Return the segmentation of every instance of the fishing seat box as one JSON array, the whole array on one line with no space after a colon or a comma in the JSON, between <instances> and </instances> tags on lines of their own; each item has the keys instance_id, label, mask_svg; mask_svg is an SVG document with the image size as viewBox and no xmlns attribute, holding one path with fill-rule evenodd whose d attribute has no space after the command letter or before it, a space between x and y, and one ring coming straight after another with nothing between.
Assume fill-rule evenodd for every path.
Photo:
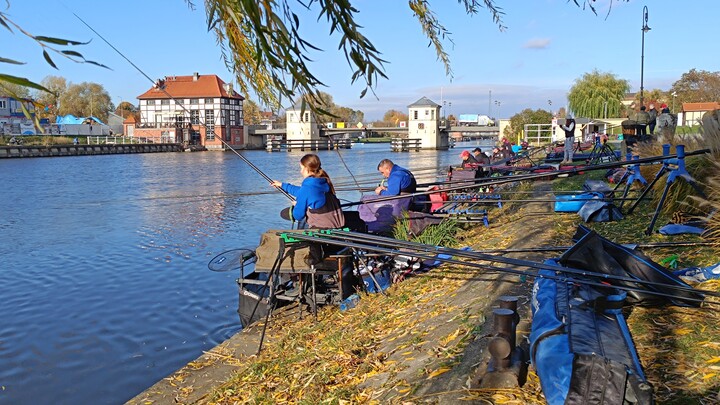
<instances>
[{"instance_id":1,"label":"fishing seat box","mask_svg":"<svg viewBox=\"0 0 720 405\"><path fill-rule=\"evenodd\" d=\"M339 251L341 247L312 242L299 241L301 242L285 242L279 269L281 273L294 273L309 272L312 268L320 270L338 271L337 261L328 259L343 259L344 255L330 257ZM279 253L282 239L277 233L288 232L297 232L297 230L270 230L262 234L260 243L255 252L257 259L255 266L255 271L262 272L268 272L272 270Z\"/></svg>"}]
</instances>

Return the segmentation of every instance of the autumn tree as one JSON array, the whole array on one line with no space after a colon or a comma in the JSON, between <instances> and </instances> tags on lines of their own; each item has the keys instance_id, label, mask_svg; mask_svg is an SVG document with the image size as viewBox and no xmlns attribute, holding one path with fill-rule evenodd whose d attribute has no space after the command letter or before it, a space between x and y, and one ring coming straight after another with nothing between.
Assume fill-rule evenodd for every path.
<instances>
[{"instance_id":1,"label":"autumn tree","mask_svg":"<svg viewBox=\"0 0 720 405\"><path fill-rule=\"evenodd\" d=\"M124 118L128 118L130 116L134 116L137 122L141 121L140 120L140 112L137 106L127 101L121 101L116 107L114 113Z\"/></svg>"},{"instance_id":2,"label":"autumn tree","mask_svg":"<svg viewBox=\"0 0 720 405\"><path fill-rule=\"evenodd\" d=\"M605 113L608 117L619 116L623 108L622 101L630 88L630 86L627 80L617 78L614 74L608 73L604 73L594 70L593 72L584 74L582 78L576 79L568 94L569 108L577 117L600 118L605 117Z\"/></svg>"},{"instance_id":3,"label":"autumn tree","mask_svg":"<svg viewBox=\"0 0 720 405\"><path fill-rule=\"evenodd\" d=\"M397 110L391 109L384 114L382 122L382 126L395 127L399 126L399 123L403 121L407 122L409 118L407 114Z\"/></svg>"},{"instance_id":4,"label":"autumn tree","mask_svg":"<svg viewBox=\"0 0 720 405\"><path fill-rule=\"evenodd\" d=\"M651 89L643 92L643 103L649 110L649 105L654 104L657 110L660 110L659 106L663 103L671 104L668 102L671 97L668 92L658 89ZM635 94L635 98L634 103L636 106L640 106L640 97L639 92Z\"/></svg>"},{"instance_id":5,"label":"autumn tree","mask_svg":"<svg viewBox=\"0 0 720 405\"><path fill-rule=\"evenodd\" d=\"M514 115L510 119L510 125L504 130L506 131L504 135L511 136L519 134L524 128L526 124L547 124L551 123L553 117L551 112L541 109L533 110L528 108Z\"/></svg>"},{"instance_id":6,"label":"autumn tree","mask_svg":"<svg viewBox=\"0 0 720 405\"><path fill-rule=\"evenodd\" d=\"M67 88L67 81L63 76L46 76L41 82L42 86L51 91L34 90L33 96L38 105L37 111L39 116L42 118L47 118L53 121L57 115L58 107L59 95L64 93Z\"/></svg>"},{"instance_id":7,"label":"autumn tree","mask_svg":"<svg viewBox=\"0 0 720 405\"><path fill-rule=\"evenodd\" d=\"M712 72L701 70L692 69L688 72L683 74L678 81L674 82L668 94L676 93L676 103L697 102L707 102L720 101L720 72Z\"/></svg>"},{"instance_id":8,"label":"autumn tree","mask_svg":"<svg viewBox=\"0 0 720 405\"><path fill-rule=\"evenodd\" d=\"M96 116L102 121L107 121L108 113L113 107L110 96L103 86L96 83L84 82L79 84L70 84L64 92L59 96L59 105L58 114L63 115L72 114L76 116Z\"/></svg>"},{"instance_id":9,"label":"autumn tree","mask_svg":"<svg viewBox=\"0 0 720 405\"><path fill-rule=\"evenodd\" d=\"M261 123L262 119L261 111L259 106L246 95L243 104L243 119L245 125L256 125Z\"/></svg>"}]
</instances>

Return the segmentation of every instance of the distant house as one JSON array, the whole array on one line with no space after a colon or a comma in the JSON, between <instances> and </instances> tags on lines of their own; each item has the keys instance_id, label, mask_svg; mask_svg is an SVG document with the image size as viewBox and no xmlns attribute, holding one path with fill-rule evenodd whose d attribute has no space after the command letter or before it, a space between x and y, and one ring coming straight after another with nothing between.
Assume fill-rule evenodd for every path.
<instances>
[{"instance_id":1,"label":"distant house","mask_svg":"<svg viewBox=\"0 0 720 405\"><path fill-rule=\"evenodd\" d=\"M702 117L705 113L716 109L720 109L720 103L716 102L702 102L698 103L682 103L682 111L678 115L678 125L689 126L698 125Z\"/></svg>"},{"instance_id":2,"label":"distant house","mask_svg":"<svg viewBox=\"0 0 720 405\"><path fill-rule=\"evenodd\" d=\"M167 142L183 142L194 145L200 145L210 149L222 150L227 146L234 148L244 145L243 125L243 97L233 90L231 83L226 83L216 75L202 75L195 73L190 76L167 76L159 81L150 89L138 97L140 104L140 123L136 124L132 131L125 131L137 137L161 138Z\"/></svg>"},{"instance_id":3,"label":"distant house","mask_svg":"<svg viewBox=\"0 0 720 405\"><path fill-rule=\"evenodd\" d=\"M12 97L0 94L0 134L26 134L31 135L36 133L33 121L35 113L34 107L32 103L20 101ZM26 118L22 108L23 104L31 116L31 119Z\"/></svg>"}]
</instances>

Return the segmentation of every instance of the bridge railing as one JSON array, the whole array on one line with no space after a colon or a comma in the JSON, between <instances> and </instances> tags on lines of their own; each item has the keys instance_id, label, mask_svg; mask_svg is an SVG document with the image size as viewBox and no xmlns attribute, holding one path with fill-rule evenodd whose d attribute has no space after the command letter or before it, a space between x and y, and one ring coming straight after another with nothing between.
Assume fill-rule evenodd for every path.
<instances>
[{"instance_id":1,"label":"bridge railing","mask_svg":"<svg viewBox=\"0 0 720 405\"><path fill-rule=\"evenodd\" d=\"M176 143L175 137L168 136L146 137L111 136L87 136L87 144L136 144L159 143Z\"/></svg>"},{"instance_id":2,"label":"bridge railing","mask_svg":"<svg viewBox=\"0 0 720 405\"><path fill-rule=\"evenodd\" d=\"M408 152L412 150L417 151L421 150L421 139L417 138L391 138L391 150L394 152Z\"/></svg>"}]
</instances>

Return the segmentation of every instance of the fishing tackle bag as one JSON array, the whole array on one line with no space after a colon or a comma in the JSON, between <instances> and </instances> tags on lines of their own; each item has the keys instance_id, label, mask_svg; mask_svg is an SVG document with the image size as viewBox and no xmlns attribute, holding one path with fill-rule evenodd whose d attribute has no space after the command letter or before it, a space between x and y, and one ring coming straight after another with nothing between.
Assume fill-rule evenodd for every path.
<instances>
[{"instance_id":1,"label":"fishing tackle bag","mask_svg":"<svg viewBox=\"0 0 720 405\"><path fill-rule=\"evenodd\" d=\"M531 360L539 378L547 403L551 405L572 404L653 404L652 386L647 382L628 328L622 313L622 309L625 293L611 287L599 289L587 285L537 277L533 287L532 304L533 317L530 338ZM555 277L563 274L547 270L541 270L540 275ZM557 265L556 261L548 259L547 264Z\"/></svg>"}]
</instances>

